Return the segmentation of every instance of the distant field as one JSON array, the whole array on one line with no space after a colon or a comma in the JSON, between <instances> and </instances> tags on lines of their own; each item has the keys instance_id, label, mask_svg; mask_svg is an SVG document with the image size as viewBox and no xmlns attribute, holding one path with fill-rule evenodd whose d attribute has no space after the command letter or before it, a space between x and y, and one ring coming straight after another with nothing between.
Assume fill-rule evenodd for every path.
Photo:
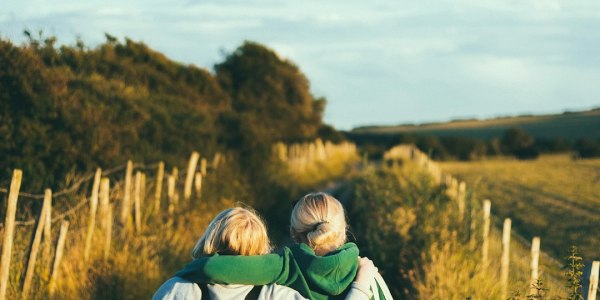
<instances>
[{"instance_id":1,"label":"distant field","mask_svg":"<svg viewBox=\"0 0 600 300\"><path fill-rule=\"evenodd\" d=\"M570 245L579 245L585 259L600 259L600 159L572 161L567 155L543 156L536 161L522 161L507 159L498 159L469 162L445 162L441 163L444 170L465 180L471 185L478 183L478 199L489 198L492 202L492 213L501 218L512 217L515 229L528 239L534 236L541 236L543 249L551 253L557 258L561 258Z\"/></svg>"},{"instance_id":2,"label":"distant field","mask_svg":"<svg viewBox=\"0 0 600 300\"><path fill-rule=\"evenodd\" d=\"M455 121L444 123L417 125L381 126L360 127L353 130L356 133L372 133L381 134L404 133L443 136L451 136L466 137L488 139L495 137L501 136L506 129L513 127L520 127L532 135L539 138L563 138L569 140L580 138L589 138L600 139L600 109L588 111L551 115L527 116L501 118L485 120L473 120Z\"/></svg>"}]
</instances>

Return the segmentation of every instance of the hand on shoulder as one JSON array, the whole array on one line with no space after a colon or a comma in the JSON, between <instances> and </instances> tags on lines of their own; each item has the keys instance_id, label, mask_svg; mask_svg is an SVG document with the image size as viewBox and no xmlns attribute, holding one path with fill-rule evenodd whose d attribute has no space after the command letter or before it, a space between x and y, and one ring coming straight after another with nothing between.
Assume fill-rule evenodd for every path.
<instances>
[{"instance_id":1,"label":"hand on shoulder","mask_svg":"<svg viewBox=\"0 0 600 300\"><path fill-rule=\"evenodd\" d=\"M364 257L359 257L358 272L355 281L358 283L368 285L372 282L378 272L378 268L374 265L373 261L368 258Z\"/></svg>"}]
</instances>

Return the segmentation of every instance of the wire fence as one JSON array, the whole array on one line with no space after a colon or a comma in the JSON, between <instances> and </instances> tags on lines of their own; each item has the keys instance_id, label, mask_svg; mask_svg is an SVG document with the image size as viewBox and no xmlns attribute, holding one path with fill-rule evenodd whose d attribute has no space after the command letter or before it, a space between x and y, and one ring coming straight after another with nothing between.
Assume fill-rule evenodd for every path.
<instances>
[{"instance_id":1,"label":"wire fence","mask_svg":"<svg viewBox=\"0 0 600 300\"><path fill-rule=\"evenodd\" d=\"M95 174L94 172L90 172L77 181L69 187L52 194L53 199L60 197L65 197L77 192L82 185L90 181L94 178ZM88 197L83 197L84 198L74 206L70 208L66 211L52 218L51 222L55 223L73 214L84 207L89 201ZM110 169L102 171L102 177L106 177L125 169L128 163L125 163ZM143 169L145 170L157 168L159 164L158 162L148 164L140 163L136 163L132 166L138 170ZM19 197L27 198L35 200L41 200L44 198L44 194L36 194L25 192L20 192ZM32 226L36 224L36 218L31 218L27 220L15 220L15 226ZM0 193L8 193L8 189L4 188L0 188ZM0 223L0 228L4 227L4 223Z\"/></svg>"}]
</instances>

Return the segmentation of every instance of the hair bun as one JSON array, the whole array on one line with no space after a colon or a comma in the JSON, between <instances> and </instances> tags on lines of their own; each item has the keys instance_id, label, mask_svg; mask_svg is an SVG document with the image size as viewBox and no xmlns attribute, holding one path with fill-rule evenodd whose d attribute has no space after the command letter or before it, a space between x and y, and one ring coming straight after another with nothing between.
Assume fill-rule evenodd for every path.
<instances>
[{"instance_id":1,"label":"hair bun","mask_svg":"<svg viewBox=\"0 0 600 300\"><path fill-rule=\"evenodd\" d=\"M320 245L323 245L328 243L335 238L336 234L335 230L333 230L332 224L326 221L322 221L314 225L313 230L307 233L307 238L309 243L312 247L319 248Z\"/></svg>"},{"instance_id":2,"label":"hair bun","mask_svg":"<svg viewBox=\"0 0 600 300\"><path fill-rule=\"evenodd\" d=\"M310 231L315 231L319 230L322 226L329 226L329 222L327 221L322 221L320 222L319 222L314 225L312 230Z\"/></svg>"},{"instance_id":3,"label":"hair bun","mask_svg":"<svg viewBox=\"0 0 600 300\"><path fill-rule=\"evenodd\" d=\"M324 255L334 250L343 244L346 240L346 234L347 226L345 218L344 208L338 200L328 194L320 193L310 193L301 198L294 206L290 219L290 232L295 242L308 244L314 250L317 255Z\"/></svg>"}]
</instances>

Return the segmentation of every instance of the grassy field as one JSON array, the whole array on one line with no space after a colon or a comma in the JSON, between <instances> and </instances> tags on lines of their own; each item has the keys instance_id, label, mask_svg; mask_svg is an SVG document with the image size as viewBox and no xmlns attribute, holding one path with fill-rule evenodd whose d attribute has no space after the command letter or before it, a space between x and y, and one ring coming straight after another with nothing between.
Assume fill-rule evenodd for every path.
<instances>
[{"instance_id":1,"label":"grassy field","mask_svg":"<svg viewBox=\"0 0 600 300\"><path fill-rule=\"evenodd\" d=\"M396 297L403 299L442 299L446 300L483 299L504 299L500 282L501 240L501 230L496 226L491 227L488 265L481 264L482 236L480 220L474 220L473 235L466 237L465 224L458 221L456 202L446 197L443 189L430 185L430 181L424 180L426 175L410 165L389 168L366 168L353 183L353 199L349 208L349 219L362 254L373 259ZM530 275L530 245L514 237L511 241L510 267L507 297L517 291L522 295L528 294ZM549 290L547 296L565 295L564 281L561 269L562 263L542 253L540 260L540 277ZM481 216L481 207L474 207L474 213Z\"/></svg>"},{"instance_id":2,"label":"grassy field","mask_svg":"<svg viewBox=\"0 0 600 300\"><path fill-rule=\"evenodd\" d=\"M600 259L600 205L600 159L590 160L571 160L568 155L550 155L531 161L521 161L510 159L498 159L468 162L445 162L441 164L445 171L455 175L473 185L477 185L478 199L489 198L492 202L492 213L499 218L509 217L513 219L513 227L528 240L537 235L541 237L543 250L561 259L570 245L578 245L585 260Z\"/></svg>"},{"instance_id":3,"label":"grassy field","mask_svg":"<svg viewBox=\"0 0 600 300\"><path fill-rule=\"evenodd\" d=\"M502 135L506 129L513 127L520 127L530 134L538 138L563 138L569 140L580 138L592 138L596 139L600 138L600 109L588 111L550 115L507 117L483 120L465 120L418 125L380 126L372 126L357 128L352 132L363 133L406 133L426 135L445 136L466 137L488 139L494 138Z\"/></svg>"}]
</instances>

